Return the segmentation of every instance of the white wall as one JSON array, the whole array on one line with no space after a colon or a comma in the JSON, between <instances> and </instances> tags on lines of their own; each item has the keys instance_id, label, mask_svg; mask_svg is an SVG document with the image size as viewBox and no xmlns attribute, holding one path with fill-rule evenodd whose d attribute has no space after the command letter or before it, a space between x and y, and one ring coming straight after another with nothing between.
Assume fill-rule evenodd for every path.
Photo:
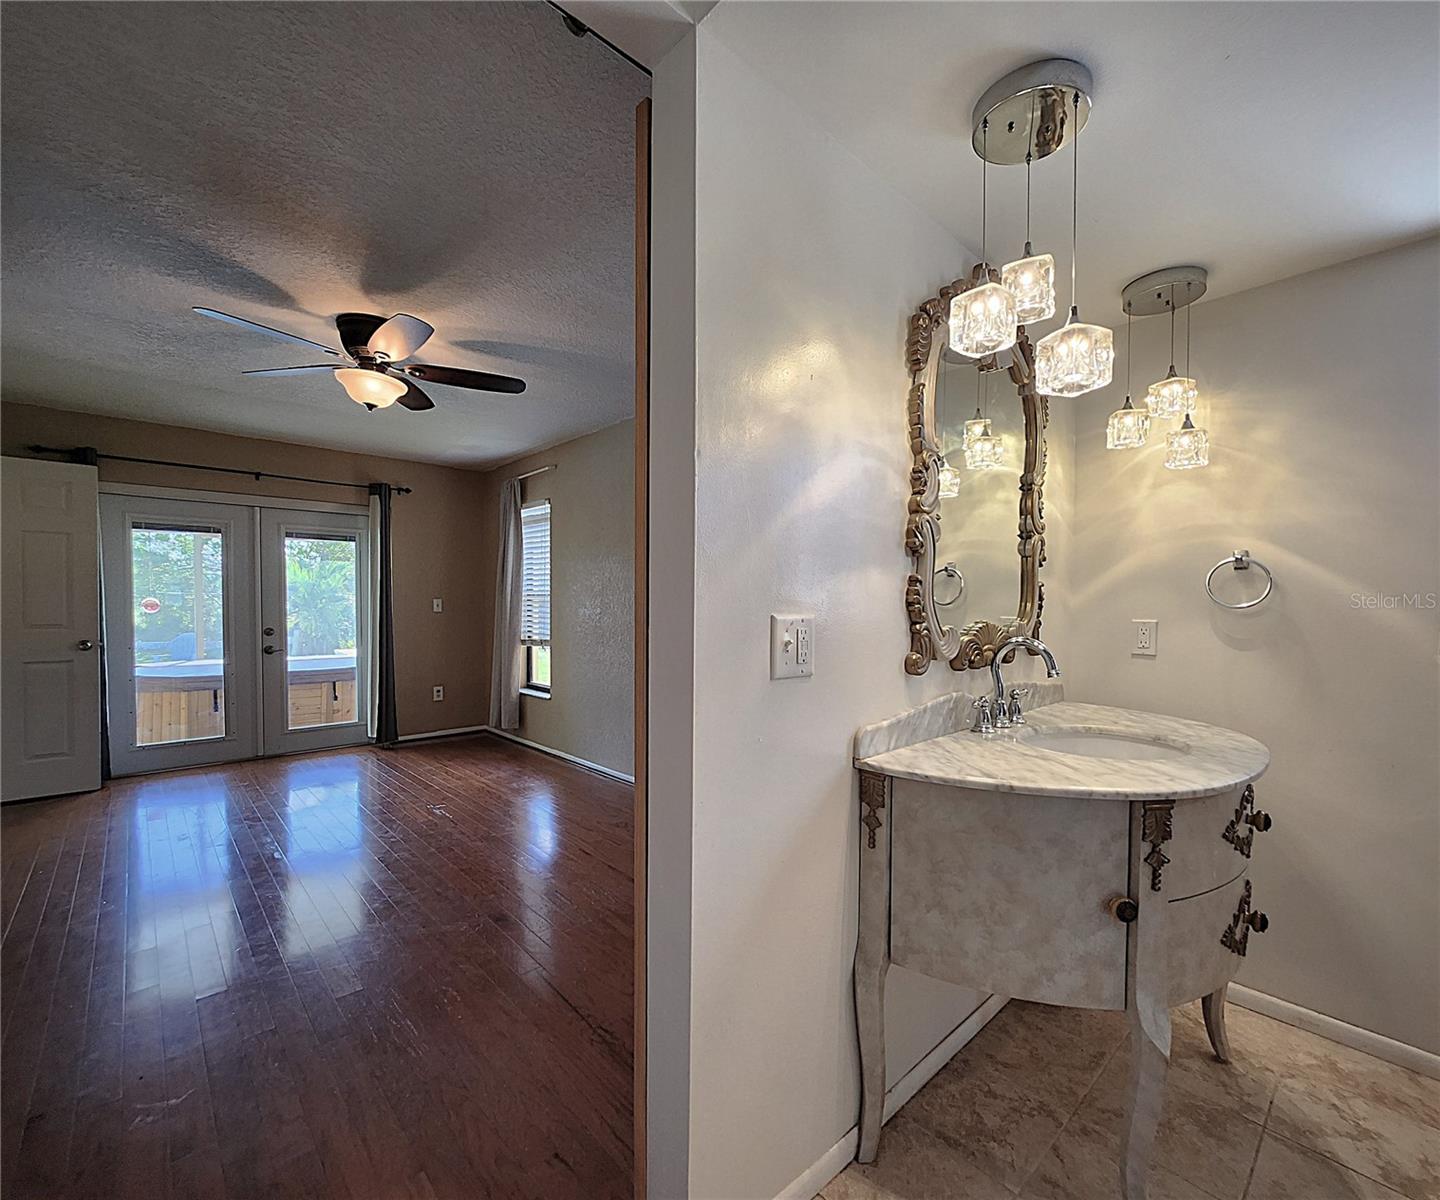
<instances>
[{"instance_id":1,"label":"white wall","mask_svg":"<svg viewBox=\"0 0 1440 1200\"><path fill-rule=\"evenodd\" d=\"M688 1019L688 1195L698 1199L772 1197L851 1129L858 1113L858 1072L851 987L857 883L857 801L848 745L856 728L955 688L958 678L941 663L919 680L904 675L903 530L909 459L903 420L905 322L918 301L970 267L974 256L832 140L725 46L733 23L769 20L765 6L719 6L688 41L656 70L656 199L652 468L652 546L650 1161L652 1195L677 1197L675 1121L665 1103L682 1083L680 1063L656 1060L659 1043L673 1055ZM904 1072L984 998L978 994L893 973L892 1079ZM791 610L816 614L816 672L810 680L768 679L768 615ZM666 602L690 599L671 575L693 568L693 657L682 615L664 615ZM689 938L690 977L677 981L674 960L657 955L657 917L672 950ZM694 176L687 178L681 115L687 87L694 86ZM664 216L667 201L681 201L694 180L694 230ZM1063 539L1064 469L1059 462L1049 513ZM681 306L688 271L694 271L693 340ZM685 788L690 788L689 863L681 863ZM691 541L669 502L694 503ZM688 931L674 914L689 867ZM693 434L677 410L694 384ZM678 710L693 686L693 733ZM672 1007L686 986L691 996L683 1018ZM1063 623L1052 597L1046 628Z\"/></svg>"},{"instance_id":2,"label":"white wall","mask_svg":"<svg viewBox=\"0 0 1440 1200\"><path fill-rule=\"evenodd\" d=\"M500 494L504 481L545 466L554 467L522 481L523 503L551 500L552 689L549 698L522 694L519 737L629 776L633 773L634 733L634 422L628 420L516 460L484 477L481 554L489 569L488 623L493 627L495 565L498 557Z\"/></svg>"},{"instance_id":3,"label":"white wall","mask_svg":"<svg viewBox=\"0 0 1440 1200\"><path fill-rule=\"evenodd\" d=\"M1071 612L1076 636L1060 645L1073 697L1186 716L1240 729L1269 744L1275 761L1256 793L1277 824L1258 842L1253 870L1257 903L1273 921L1241 970L1241 983L1431 1052L1440 1052L1440 798L1440 609L1440 365L1435 316L1440 309L1440 241L1431 240L1195 306L1192 366L1206 397L1199 418L1212 432L1209 469L1174 473L1162 468L1163 435L1139 453L1104 450L1104 419L1123 399L1122 380L1077 409L1077 531ZM1243 547L1276 571L1277 589L1264 605L1245 613L1224 611L1208 601L1201 581L1212 563ZM1158 318L1135 325L1137 392L1168 364L1168 325ZM1128 653L1132 617L1159 618L1158 657L1137 659ZM1368 608L1364 597L1420 595L1421 607ZM1225 571L1216 586L1246 582Z\"/></svg>"}]
</instances>

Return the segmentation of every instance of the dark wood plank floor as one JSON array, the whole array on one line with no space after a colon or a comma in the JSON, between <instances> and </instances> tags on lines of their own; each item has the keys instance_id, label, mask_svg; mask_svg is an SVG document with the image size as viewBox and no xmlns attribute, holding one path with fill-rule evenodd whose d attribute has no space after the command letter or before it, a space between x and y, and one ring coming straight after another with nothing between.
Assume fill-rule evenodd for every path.
<instances>
[{"instance_id":1,"label":"dark wood plank floor","mask_svg":"<svg viewBox=\"0 0 1440 1200\"><path fill-rule=\"evenodd\" d=\"M478 737L384 751L350 750L119 781L92 795L8 806L1 814L0 1077L0 1175L7 1200L32 1197L299 1197L592 1200L630 1196L632 1172L632 788L498 739Z\"/></svg>"}]
</instances>

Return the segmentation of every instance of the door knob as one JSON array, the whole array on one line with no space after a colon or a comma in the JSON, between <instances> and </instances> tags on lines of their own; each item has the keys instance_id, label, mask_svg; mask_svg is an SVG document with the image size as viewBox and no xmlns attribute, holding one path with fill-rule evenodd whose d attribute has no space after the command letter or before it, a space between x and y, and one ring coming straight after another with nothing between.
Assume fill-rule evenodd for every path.
<instances>
[{"instance_id":1,"label":"door knob","mask_svg":"<svg viewBox=\"0 0 1440 1200\"><path fill-rule=\"evenodd\" d=\"M268 655L278 654L279 650L275 645L268 644L263 647L263 652Z\"/></svg>"},{"instance_id":2,"label":"door knob","mask_svg":"<svg viewBox=\"0 0 1440 1200\"><path fill-rule=\"evenodd\" d=\"M1136 920L1138 916L1138 904L1128 896L1116 896L1109 900L1106 906L1111 916L1120 921L1127 924Z\"/></svg>"},{"instance_id":3,"label":"door knob","mask_svg":"<svg viewBox=\"0 0 1440 1200\"><path fill-rule=\"evenodd\" d=\"M76 644L76 649L83 652L92 650L95 646L95 642L89 639L81 639Z\"/></svg>"}]
</instances>

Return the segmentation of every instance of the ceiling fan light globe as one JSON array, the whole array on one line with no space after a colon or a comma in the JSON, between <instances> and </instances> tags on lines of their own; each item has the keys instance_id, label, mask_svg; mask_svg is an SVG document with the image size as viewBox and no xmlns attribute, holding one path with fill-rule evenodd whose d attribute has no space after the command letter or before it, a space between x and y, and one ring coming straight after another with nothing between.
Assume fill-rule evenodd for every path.
<instances>
[{"instance_id":1,"label":"ceiling fan light globe","mask_svg":"<svg viewBox=\"0 0 1440 1200\"><path fill-rule=\"evenodd\" d=\"M342 368L334 371L334 376L342 385L352 400L359 404L379 408L391 406L407 389L408 383L381 372L362 368Z\"/></svg>"}]
</instances>

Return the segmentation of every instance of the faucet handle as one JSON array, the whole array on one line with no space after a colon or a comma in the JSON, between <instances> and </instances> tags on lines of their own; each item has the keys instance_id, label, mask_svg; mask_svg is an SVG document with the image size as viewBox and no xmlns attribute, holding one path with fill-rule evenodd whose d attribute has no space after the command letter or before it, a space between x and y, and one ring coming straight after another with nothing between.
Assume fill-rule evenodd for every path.
<instances>
[{"instance_id":1,"label":"faucet handle","mask_svg":"<svg viewBox=\"0 0 1440 1200\"><path fill-rule=\"evenodd\" d=\"M995 728L990 697L986 696L972 701L976 714L972 728L972 732L987 734L993 733Z\"/></svg>"},{"instance_id":2,"label":"faucet handle","mask_svg":"<svg viewBox=\"0 0 1440 1200\"><path fill-rule=\"evenodd\" d=\"M1009 724L1014 725L1022 725L1026 723L1023 714L1022 701L1031 694L1032 689L1028 687L1013 687L1010 692L1008 706Z\"/></svg>"}]
</instances>

